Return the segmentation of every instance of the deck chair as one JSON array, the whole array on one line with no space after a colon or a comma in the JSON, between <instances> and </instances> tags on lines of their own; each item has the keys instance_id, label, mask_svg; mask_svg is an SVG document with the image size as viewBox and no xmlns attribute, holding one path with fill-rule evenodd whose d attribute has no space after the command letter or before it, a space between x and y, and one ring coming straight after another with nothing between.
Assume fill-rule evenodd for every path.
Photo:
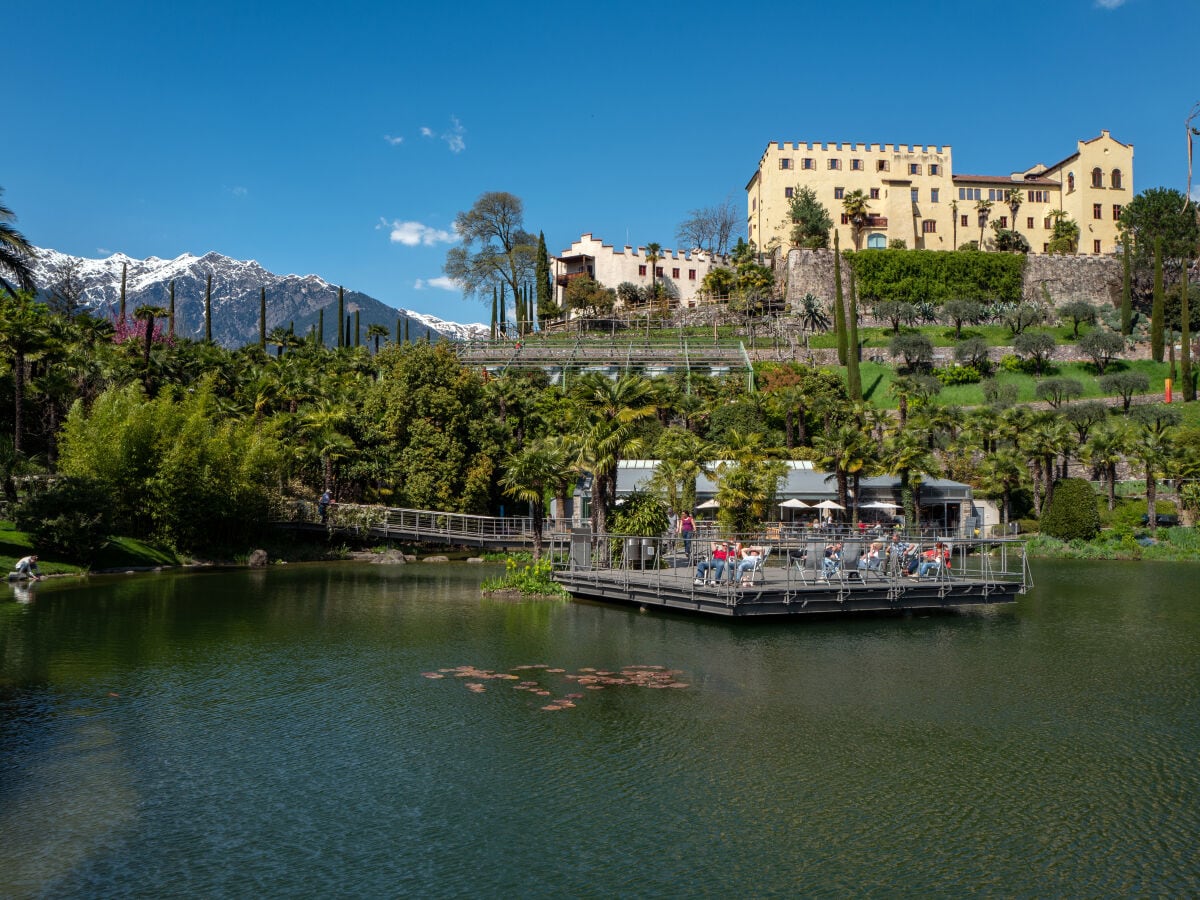
<instances>
[{"instance_id":1,"label":"deck chair","mask_svg":"<svg viewBox=\"0 0 1200 900\"><path fill-rule=\"evenodd\" d=\"M763 567L766 560L770 555L772 549L770 545L762 547L762 553L758 556L753 565L743 577L748 582L748 586L752 586L755 582L756 578L761 576L764 581L766 576L763 573Z\"/></svg>"}]
</instances>

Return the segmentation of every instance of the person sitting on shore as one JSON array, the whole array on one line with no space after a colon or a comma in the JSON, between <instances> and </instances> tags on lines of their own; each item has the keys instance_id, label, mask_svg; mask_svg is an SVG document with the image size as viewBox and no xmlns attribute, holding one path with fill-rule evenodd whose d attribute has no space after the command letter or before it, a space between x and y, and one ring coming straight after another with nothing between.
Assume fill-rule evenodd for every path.
<instances>
[{"instance_id":1,"label":"person sitting on shore","mask_svg":"<svg viewBox=\"0 0 1200 900\"><path fill-rule=\"evenodd\" d=\"M41 576L37 565L38 559L38 555L29 555L20 559L16 564L14 574L20 578L26 578L33 581L41 581Z\"/></svg>"},{"instance_id":2,"label":"person sitting on shore","mask_svg":"<svg viewBox=\"0 0 1200 900\"><path fill-rule=\"evenodd\" d=\"M710 580L714 583L719 583L725 571L727 561L732 567L732 544L721 541L711 543L711 554L710 558L702 560L697 567L695 575L694 584L699 585L705 584L708 573L712 573Z\"/></svg>"}]
</instances>

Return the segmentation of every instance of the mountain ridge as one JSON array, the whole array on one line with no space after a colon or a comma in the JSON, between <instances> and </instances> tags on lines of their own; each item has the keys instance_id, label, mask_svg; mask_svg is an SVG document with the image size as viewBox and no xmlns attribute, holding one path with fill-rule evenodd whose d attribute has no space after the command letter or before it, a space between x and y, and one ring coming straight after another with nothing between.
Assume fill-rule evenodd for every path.
<instances>
[{"instance_id":1,"label":"mountain ridge","mask_svg":"<svg viewBox=\"0 0 1200 900\"><path fill-rule=\"evenodd\" d=\"M274 274L254 260L237 260L212 250L200 257L186 252L170 260L152 256L140 260L119 252L104 258L77 257L51 249L37 248L32 271L39 295L47 301L117 318L123 266L126 273L126 316L142 305L169 307L169 283L175 282L176 333L196 340L204 337L204 298L208 276L212 275L212 331L214 341L231 348L257 342L259 335L259 289L267 289L267 332L278 327L291 327L302 337L320 322L322 311L336 310L338 287L316 275ZM348 316L359 313L360 341L366 343L365 330L371 324L383 325L395 339L403 327L412 341L427 336L463 340L488 336L489 327L481 323L461 324L418 312L392 307L358 291L344 290L345 309ZM325 344L336 345L336 325L328 314L324 315Z\"/></svg>"}]
</instances>

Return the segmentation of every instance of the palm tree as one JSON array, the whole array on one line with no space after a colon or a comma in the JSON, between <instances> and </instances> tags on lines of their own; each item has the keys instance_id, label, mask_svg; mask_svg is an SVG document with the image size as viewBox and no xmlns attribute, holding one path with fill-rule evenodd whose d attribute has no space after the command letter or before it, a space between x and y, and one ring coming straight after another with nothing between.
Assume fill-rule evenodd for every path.
<instances>
[{"instance_id":1,"label":"palm tree","mask_svg":"<svg viewBox=\"0 0 1200 900\"><path fill-rule=\"evenodd\" d=\"M1171 427L1178 423L1180 416L1179 410L1164 404L1154 404L1138 407L1135 412L1135 416L1140 425L1136 438L1131 443L1130 452L1143 467L1146 487L1148 523L1152 534L1156 533L1157 521L1156 505L1158 477L1168 474L1174 461L1175 449Z\"/></svg>"},{"instance_id":2,"label":"palm tree","mask_svg":"<svg viewBox=\"0 0 1200 900\"><path fill-rule=\"evenodd\" d=\"M906 521L911 528L919 528L920 494L923 475L935 476L940 470L936 458L920 435L908 432L899 432L888 440L882 460L882 467L891 474L900 476L901 501L905 511Z\"/></svg>"},{"instance_id":3,"label":"palm tree","mask_svg":"<svg viewBox=\"0 0 1200 900\"><path fill-rule=\"evenodd\" d=\"M366 339L370 342L373 338L374 346L374 353L378 356L379 350L380 339L385 338L390 336L390 330L385 326L377 323L373 323L368 325L366 332Z\"/></svg>"},{"instance_id":4,"label":"palm tree","mask_svg":"<svg viewBox=\"0 0 1200 900\"><path fill-rule=\"evenodd\" d=\"M351 454L355 449L354 441L343 433L350 420L349 407L327 397L308 409L301 422L301 434L305 436L308 448L317 455L321 463L323 490L330 490L333 482L333 462Z\"/></svg>"},{"instance_id":5,"label":"palm tree","mask_svg":"<svg viewBox=\"0 0 1200 900\"><path fill-rule=\"evenodd\" d=\"M874 445L869 435L856 423L845 423L815 439L813 443L822 467L831 469L837 485L838 503L849 509L849 478L861 473L873 454ZM857 520L857 509L852 513L852 520Z\"/></svg>"},{"instance_id":6,"label":"palm tree","mask_svg":"<svg viewBox=\"0 0 1200 900\"><path fill-rule=\"evenodd\" d=\"M993 204L991 200L980 199L976 204L976 208L980 229L980 235L978 249L982 251L984 248L984 231L988 222Z\"/></svg>"},{"instance_id":7,"label":"palm tree","mask_svg":"<svg viewBox=\"0 0 1200 900\"><path fill-rule=\"evenodd\" d=\"M1111 420L1102 427L1093 429L1086 444L1081 448L1081 457L1084 462L1092 467L1095 473L1100 475L1106 484L1107 506L1110 511L1115 508L1115 486L1118 466L1125 460L1130 448L1130 436L1125 424L1119 420Z\"/></svg>"},{"instance_id":8,"label":"palm tree","mask_svg":"<svg viewBox=\"0 0 1200 900\"><path fill-rule=\"evenodd\" d=\"M958 220L958 204L956 199L952 199L949 205L952 215L953 244L951 250L958 250L957 234Z\"/></svg>"},{"instance_id":9,"label":"palm tree","mask_svg":"<svg viewBox=\"0 0 1200 900\"><path fill-rule=\"evenodd\" d=\"M620 460L630 453L641 451L642 441L637 432L641 422L655 415L651 385L647 379L639 375L626 374L613 381L597 373L583 376L573 384L572 395L576 402L580 437L579 460L583 468L593 475L592 502L592 523L595 534L603 533L606 527L608 510L616 501L616 474Z\"/></svg>"},{"instance_id":10,"label":"palm tree","mask_svg":"<svg viewBox=\"0 0 1200 900\"><path fill-rule=\"evenodd\" d=\"M856 252L861 249L861 243L862 235L870 219L870 212L867 196L863 190L857 189L845 195L843 199L843 209L847 216L851 225L852 233L852 239L854 243Z\"/></svg>"},{"instance_id":11,"label":"palm tree","mask_svg":"<svg viewBox=\"0 0 1200 900\"><path fill-rule=\"evenodd\" d=\"M995 453L990 454L983 460L978 469L978 478L982 491L1000 495L1002 502L1001 510L1002 522L1006 525L1010 522L1011 500L1012 492L1019 488L1027 472L1025 461L1021 454L1014 448L1003 448Z\"/></svg>"},{"instance_id":12,"label":"palm tree","mask_svg":"<svg viewBox=\"0 0 1200 900\"><path fill-rule=\"evenodd\" d=\"M47 319L48 311L44 305L35 302L31 294L20 292L5 298L0 298L0 346L8 352L12 366L14 410L14 452L23 453L23 410L28 357L40 351L48 339Z\"/></svg>"},{"instance_id":13,"label":"palm tree","mask_svg":"<svg viewBox=\"0 0 1200 900\"><path fill-rule=\"evenodd\" d=\"M535 562L540 560L543 540L543 526L545 514L545 497L552 484L555 469L563 463L561 457L556 455L552 447L542 442L534 442L508 456L504 464L504 473L498 481L506 495L520 502L527 502L530 506L533 534L533 557Z\"/></svg>"},{"instance_id":14,"label":"palm tree","mask_svg":"<svg viewBox=\"0 0 1200 900\"><path fill-rule=\"evenodd\" d=\"M13 227L11 223L16 221L16 215L0 201L0 285L15 299L17 290L33 292L34 288L33 272L30 263L35 254L35 249L22 234ZM6 271L16 283L16 289L2 276ZM4 194L0 187L0 198Z\"/></svg>"},{"instance_id":15,"label":"palm tree","mask_svg":"<svg viewBox=\"0 0 1200 900\"><path fill-rule=\"evenodd\" d=\"M649 267L652 280L651 294L650 301L657 300L656 264L661 258L661 246L655 242L651 242L646 245L646 257Z\"/></svg>"},{"instance_id":16,"label":"palm tree","mask_svg":"<svg viewBox=\"0 0 1200 900\"><path fill-rule=\"evenodd\" d=\"M1017 215L1023 201L1023 194L1021 190L1017 188L1013 188L1007 192L1007 203L1012 215L1011 230L1015 233L1018 231L1017 226Z\"/></svg>"}]
</instances>

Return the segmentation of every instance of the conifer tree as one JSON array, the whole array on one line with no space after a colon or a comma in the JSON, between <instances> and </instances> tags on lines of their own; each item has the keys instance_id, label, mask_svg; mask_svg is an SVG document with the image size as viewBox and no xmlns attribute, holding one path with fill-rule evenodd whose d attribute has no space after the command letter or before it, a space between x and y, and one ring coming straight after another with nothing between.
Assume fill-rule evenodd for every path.
<instances>
[{"instance_id":1,"label":"conifer tree","mask_svg":"<svg viewBox=\"0 0 1200 900\"><path fill-rule=\"evenodd\" d=\"M404 338L404 342L407 344L411 344L410 327L411 320L406 317L404 327L405 331Z\"/></svg>"},{"instance_id":2,"label":"conifer tree","mask_svg":"<svg viewBox=\"0 0 1200 900\"><path fill-rule=\"evenodd\" d=\"M318 312L317 335L317 340L318 346L324 347L325 343L324 330L324 307L321 307Z\"/></svg>"},{"instance_id":3,"label":"conifer tree","mask_svg":"<svg viewBox=\"0 0 1200 900\"><path fill-rule=\"evenodd\" d=\"M360 318L360 310L356 309L354 312L354 341L353 346L357 347L360 346L361 339Z\"/></svg>"},{"instance_id":4,"label":"conifer tree","mask_svg":"<svg viewBox=\"0 0 1200 900\"><path fill-rule=\"evenodd\" d=\"M1196 390L1193 378L1190 344L1191 337L1190 330L1190 315L1188 289L1188 273L1190 260L1185 257L1183 261L1180 303L1181 329L1181 379L1183 387L1184 402L1194 402L1196 398Z\"/></svg>"},{"instance_id":5,"label":"conifer tree","mask_svg":"<svg viewBox=\"0 0 1200 900\"><path fill-rule=\"evenodd\" d=\"M499 318L500 338L507 338L506 308L505 285L501 283L499 297Z\"/></svg>"},{"instance_id":6,"label":"conifer tree","mask_svg":"<svg viewBox=\"0 0 1200 900\"><path fill-rule=\"evenodd\" d=\"M395 343L398 347L402 344L403 328L403 316L398 315L396 320Z\"/></svg>"},{"instance_id":7,"label":"conifer tree","mask_svg":"<svg viewBox=\"0 0 1200 900\"><path fill-rule=\"evenodd\" d=\"M857 321L858 313L856 293L855 271L852 263L849 267L849 302L848 327L847 382L850 399L860 403L862 399L862 385L859 365L860 361L860 351Z\"/></svg>"},{"instance_id":8,"label":"conifer tree","mask_svg":"<svg viewBox=\"0 0 1200 900\"><path fill-rule=\"evenodd\" d=\"M173 338L175 334L175 282L173 278L169 285L169 309L168 313L169 317L169 336Z\"/></svg>"},{"instance_id":9,"label":"conifer tree","mask_svg":"<svg viewBox=\"0 0 1200 900\"><path fill-rule=\"evenodd\" d=\"M497 336L497 290L495 285L493 285L493 290L491 312L490 339L494 341Z\"/></svg>"},{"instance_id":10,"label":"conifer tree","mask_svg":"<svg viewBox=\"0 0 1200 900\"><path fill-rule=\"evenodd\" d=\"M339 285L338 294L338 334L337 347L341 349L344 345L344 332L342 323L345 315L344 306L344 289Z\"/></svg>"},{"instance_id":11,"label":"conifer tree","mask_svg":"<svg viewBox=\"0 0 1200 900\"><path fill-rule=\"evenodd\" d=\"M1154 260L1153 293L1150 332L1152 359L1158 363L1163 362L1165 345L1164 330L1164 312L1165 302L1163 284L1162 242L1161 236L1155 238L1154 249Z\"/></svg>"},{"instance_id":12,"label":"conifer tree","mask_svg":"<svg viewBox=\"0 0 1200 900\"><path fill-rule=\"evenodd\" d=\"M554 301L548 253L543 233L539 231L539 237L535 269L536 275L536 307L537 316L543 326L556 315L557 311Z\"/></svg>"},{"instance_id":13,"label":"conifer tree","mask_svg":"<svg viewBox=\"0 0 1200 900\"><path fill-rule=\"evenodd\" d=\"M1121 316L1121 334L1128 337L1132 332L1132 302L1131 251L1129 234L1125 234L1122 241L1123 249L1123 274Z\"/></svg>"},{"instance_id":14,"label":"conifer tree","mask_svg":"<svg viewBox=\"0 0 1200 900\"><path fill-rule=\"evenodd\" d=\"M848 348L843 292L841 278L841 253L839 247L838 234L835 230L834 247L834 269L835 291L834 325L837 338L838 363L843 366L847 364Z\"/></svg>"},{"instance_id":15,"label":"conifer tree","mask_svg":"<svg viewBox=\"0 0 1200 900\"><path fill-rule=\"evenodd\" d=\"M351 347L351 334L352 320L351 316L347 314L345 317L343 327L343 337L341 346L345 348Z\"/></svg>"},{"instance_id":16,"label":"conifer tree","mask_svg":"<svg viewBox=\"0 0 1200 900\"><path fill-rule=\"evenodd\" d=\"M212 339L211 289L212 281L211 271L207 276L206 285L204 314L205 318L205 341L211 343ZM124 315L122 311L122 319Z\"/></svg>"},{"instance_id":17,"label":"conifer tree","mask_svg":"<svg viewBox=\"0 0 1200 900\"><path fill-rule=\"evenodd\" d=\"M260 328L259 343L260 349L265 350L266 344L266 309L265 286L260 286L260 323Z\"/></svg>"}]
</instances>

